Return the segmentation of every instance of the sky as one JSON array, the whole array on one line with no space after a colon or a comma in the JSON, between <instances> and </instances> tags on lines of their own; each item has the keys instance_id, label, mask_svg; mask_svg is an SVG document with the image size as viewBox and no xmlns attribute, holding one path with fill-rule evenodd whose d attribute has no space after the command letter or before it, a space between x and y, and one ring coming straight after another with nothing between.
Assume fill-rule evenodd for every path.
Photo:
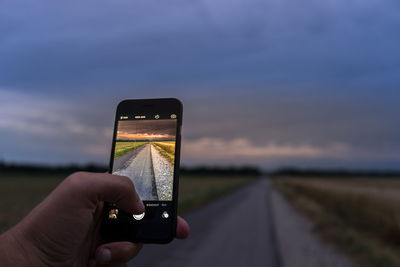
<instances>
[{"instance_id":1,"label":"sky","mask_svg":"<svg viewBox=\"0 0 400 267\"><path fill-rule=\"evenodd\" d=\"M110 153L114 112L119 101L129 98L177 97L184 103L182 165L253 165L268 169L291 166L305 168L330 168L400 170L400 130L398 105L400 97L400 2L396 0L303 0L284 0L122 1L5 1L0 2L0 159L9 162L25 162L46 164L93 163L107 163Z\"/></svg>"},{"instance_id":2,"label":"sky","mask_svg":"<svg viewBox=\"0 0 400 267\"><path fill-rule=\"evenodd\" d=\"M177 125L177 120L173 120L169 119L165 120L159 119L161 120L120 120L118 123L118 127L116 139L119 140L141 140L145 139L150 140L163 140L167 141L171 140L175 140Z\"/></svg>"}]
</instances>

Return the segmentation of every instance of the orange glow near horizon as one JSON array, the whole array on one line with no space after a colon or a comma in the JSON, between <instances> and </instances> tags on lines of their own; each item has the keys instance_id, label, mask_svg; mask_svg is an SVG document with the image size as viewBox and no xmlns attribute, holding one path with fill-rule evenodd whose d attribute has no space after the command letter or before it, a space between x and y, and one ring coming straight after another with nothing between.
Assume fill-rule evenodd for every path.
<instances>
[{"instance_id":1,"label":"orange glow near horizon","mask_svg":"<svg viewBox=\"0 0 400 267\"><path fill-rule=\"evenodd\" d=\"M138 133L133 134L131 133L121 131L117 131L117 139L122 140L133 140L152 139L170 139L174 138L174 136L166 134L156 134Z\"/></svg>"}]
</instances>

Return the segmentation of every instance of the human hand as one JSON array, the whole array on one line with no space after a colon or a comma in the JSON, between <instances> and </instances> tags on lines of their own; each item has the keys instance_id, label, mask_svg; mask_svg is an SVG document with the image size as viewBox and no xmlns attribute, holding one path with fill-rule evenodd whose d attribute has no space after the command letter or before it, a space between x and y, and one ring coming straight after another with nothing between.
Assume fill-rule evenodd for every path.
<instances>
[{"instance_id":1,"label":"human hand","mask_svg":"<svg viewBox=\"0 0 400 267\"><path fill-rule=\"evenodd\" d=\"M17 225L0 236L0 261L3 266L99 266L123 266L140 251L142 245L129 242L121 242L105 243L101 240L100 229L102 211L104 202L114 202L120 209L133 214L139 214L144 212L144 206L137 193L131 180L127 177L101 173L78 172L71 175L60 184L45 200L36 207ZM178 217L176 238L186 238L189 234L189 226L182 218Z\"/></svg>"}]
</instances>

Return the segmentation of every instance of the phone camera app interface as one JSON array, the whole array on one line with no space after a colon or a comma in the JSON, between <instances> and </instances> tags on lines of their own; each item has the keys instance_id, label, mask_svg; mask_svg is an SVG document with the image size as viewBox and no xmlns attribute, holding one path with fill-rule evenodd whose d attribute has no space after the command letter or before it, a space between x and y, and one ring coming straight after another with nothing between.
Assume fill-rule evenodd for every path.
<instances>
[{"instance_id":1,"label":"phone camera app interface","mask_svg":"<svg viewBox=\"0 0 400 267\"><path fill-rule=\"evenodd\" d=\"M112 173L129 177L133 182L140 197L143 201L157 202L172 201L173 193L174 166L175 154L175 148L177 123L176 116L169 114L150 114L152 115L121 116L118 125L115 143L113 167ZM145 203L148 208L150 203Z\"/></svg>"}]
</instances>

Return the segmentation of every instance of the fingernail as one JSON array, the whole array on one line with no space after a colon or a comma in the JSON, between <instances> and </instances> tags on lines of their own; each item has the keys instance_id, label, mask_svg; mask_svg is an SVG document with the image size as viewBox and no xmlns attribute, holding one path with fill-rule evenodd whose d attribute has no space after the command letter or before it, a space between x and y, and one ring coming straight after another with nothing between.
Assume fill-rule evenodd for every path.
<instances>
[{"instance_id":1,"label":"fingernail","mask_svg":"<svg viewBox=\"0 0 400 267\"><path fill-rule=\"evenodd\" d=\"M103 264L103 263L107 263L110 262L112 257L111 252L109 249L105 248L101 250L98 257L98 261Z\"/></svg>"}]
</instances>

